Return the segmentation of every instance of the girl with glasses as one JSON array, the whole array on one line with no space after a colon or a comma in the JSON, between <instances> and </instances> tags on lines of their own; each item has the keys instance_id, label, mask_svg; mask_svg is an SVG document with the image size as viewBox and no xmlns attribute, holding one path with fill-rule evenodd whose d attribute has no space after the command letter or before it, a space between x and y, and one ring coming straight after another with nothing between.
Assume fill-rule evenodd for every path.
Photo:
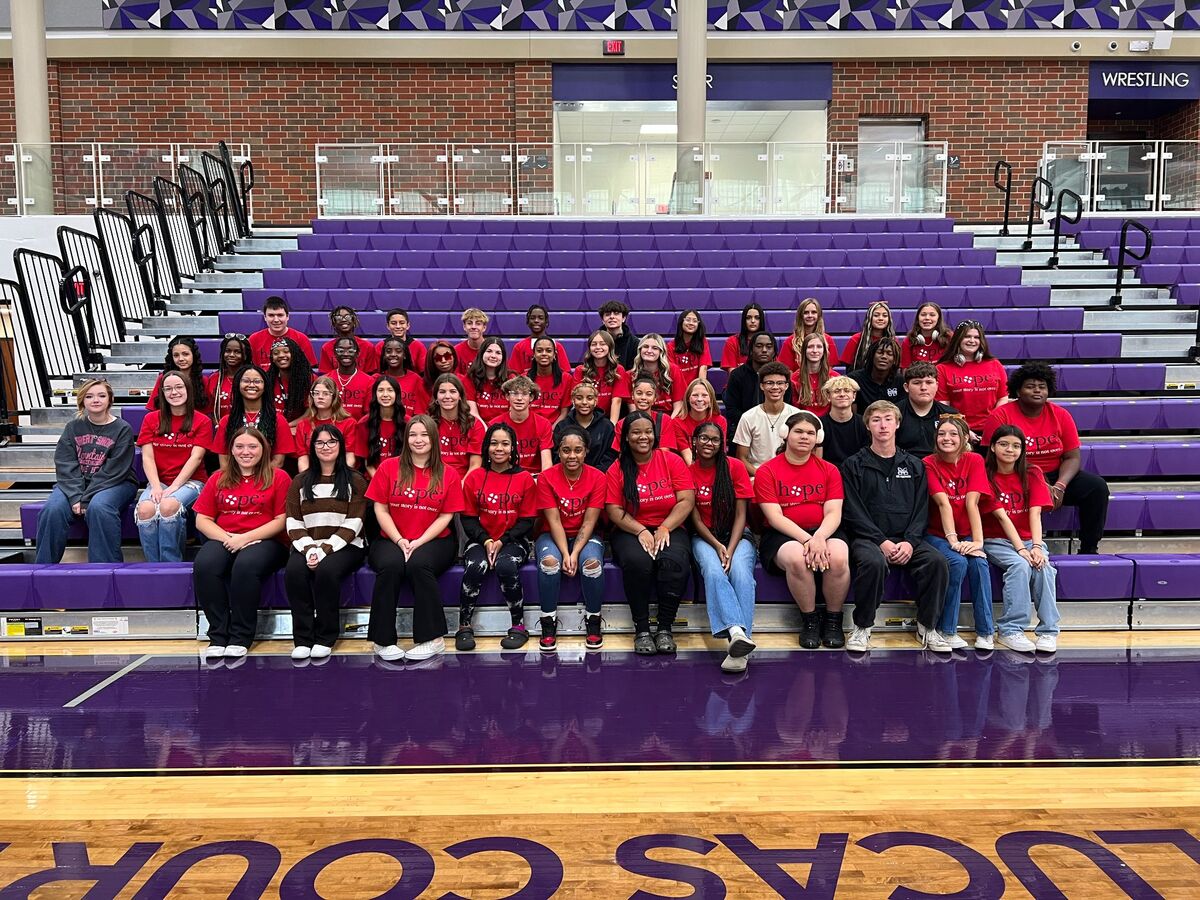
<instances>
[{"instance_id":1,"label":"girl with glasses","mask_svg":"<svg viewBox=\"0 0 1200 900\"><path fill-rule=\"evenodd\" d=\"M194 410L208 414L211 409L211 402L205 384L202 357L197 343L194 338L186 336L173 337L168 343L163 372L159 375L144 408L152 411L157 409L162 380L171 372L179 372L189 383L189 395L193 400Z\"/></svg>"},{"instance_id":2,"label":"girl with glasses","mask_svg":"<svg viewBox=\"0 0 1200 900\"><path fill-rule=\"evenodd\" d=\"M310 406L305 416L297 423L295 440L298 472L304 473L309 465L309 455L307 451L312 435L319 425L329 425L337 428L346 443L347 462L353 468L364 454L359 445L358 423L343 408L337 387L332 378L322 375L316 379L310 392Z\"/></svg>"},{"instance_id":3,"label":"girl with glasses","mask_svg":"<svg viewBox=\"0 0 1200 900\"><path fill-rule=\"evenodd\" d=\"M286 420L265 400L266 374L258 366L251 364L239 369L233 379L233 393L228 414L221 419L208 449L220 455L222 467L226 465L234 435L242 428L248 426L257 429L274 450L274 455L269 462L277 467L282 466L286 456L295 454L292 433Z\"/></svg>"},{"instance_id":4,"label":"girl with glasses","mask_svg":"<svg viewBox=\"0 0 1200 900\"><path fill-rule=\"evenodd\" d=\"M667 344L667 356L670 362L677 366L685 383L701 379L706 379L708 368L713 364L705 326L698 310L690 309L682 312L677 321L677 327L673 340Z\"/></svg>"}]
</instances>

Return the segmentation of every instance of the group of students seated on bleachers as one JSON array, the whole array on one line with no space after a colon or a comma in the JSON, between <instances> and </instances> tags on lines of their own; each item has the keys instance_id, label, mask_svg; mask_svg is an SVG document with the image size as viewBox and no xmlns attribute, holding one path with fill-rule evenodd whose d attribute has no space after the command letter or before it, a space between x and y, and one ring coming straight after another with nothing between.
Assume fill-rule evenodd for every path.
<instances>
[{"instance_id":1,"label":"group of students seated on bleachers","mask_svg":"<svg viewBox=\"0 0 1200 900\"><path fill-rule=\"evenodd\" d=\"M589 649L601 647L605 536L622 576L639 654L674 652L671 628L693 564L703 580L712 631L730 644L723 668L741 672L752 649L756 559L785 580L801 611L800 646L866 650L889 567L907 568L915 581L919 640L937 653L967 646L956 633L963 580L970 584L979 649L999 643L1018 652L1036 649L1024 634L1036 605L1039 651L1056 648L1055 572L1046 552L1040 513L1065 504L1081 506L1083 553L1096 553L1109 494L1104 480L1079 470L1079 438L1069 413L1052 402L1055 372L1043 364L1024 365L1008 378L977 322L962 322L950 335L937 306L924 304L903 346L894 339L887 305L876 303L842 353L851 375L832 374L833 341L822 329L820 304L806 299L779 358L758 307L745 308L741 332L727 340L722 365L731 368L722 416L706 372L710 362L700 313L684 311L671 346L656 335L633 338L622 303L606 304L580 364L572 371L560 344L547 336L548 312L537 306L526 316L532 333L509 354L478 309L463 313L465 341L424 346L408 335L403 311L388 314L389 336L378 347L357 335L354 311L334 310L335 340L325 346L314 378L309 339L289 328L286 304L276 298L265 305L266 329L251 336L225 335L219 369L205 379L194 340L174 338L138 436L112 412L113 392L104 380L89 381L78 390L79 417L67 426L56 450L57 485L38 519L37 562L61 560L72 520L87 516L89 562L120 561L120 513L135 498L134 451L140 445L146 483L134 511L147 560L183 560L189 509L204 540L193 563L196 594L209 622L209 657L242 656L253 641L263 583L284 565L297 658L327 656L337 638L341 586L365 561L377 572L368 634L382 659L423 659L443 651L446 625L437 579L462 555L458 650L475 647L472 621L485 576L494 569L513 622L500 646L513 650L527 643L520 567L536 560L542 650L555 649L560 580L579 576ZM396 608L403 584L413 589L413 649L397 646ZM1003 571L1003 616L992 624L990 564ZM854 575L854 632L843 637L842 605ZM650 600L657 600L656 630L650 631ZM983 439L987 458L970 450Z\"/></svg>"}]
</instances>

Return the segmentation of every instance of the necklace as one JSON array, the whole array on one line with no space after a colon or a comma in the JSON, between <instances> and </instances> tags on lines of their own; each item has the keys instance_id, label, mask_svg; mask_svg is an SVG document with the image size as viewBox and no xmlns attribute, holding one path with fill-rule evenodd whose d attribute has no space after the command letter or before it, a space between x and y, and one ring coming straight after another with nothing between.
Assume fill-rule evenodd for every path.
<instances>
[{"instance_id":1,"label":"necklace","mask_svg":"<svg viewBox=\"0 0 1200 900\"><path fill-rule=\"evenodd\" d=\"M785 410L781 410L774 420L772 420L769 413L767 413L765 409L763 411L768 423L771 433L773 434L777 431L778 423L786 411L786 407Z\"/></svg>"},{"instance_id":2,"label":"necklace","mask_svg":"<svg viewBox=\"0 0 1200 900\"><path fill-rule=\"evenodd\" d=\"M563 472L563 477L567 484L570 491L574 492L575 489L582 477L583 469L581 469L578 477L573 481L566 475L566 471L564 467Z\"/></svg>"},{"instance_id":3,"label":"necklace","mask_svg":"<svg viewBox=\"0 0 1200 900\"><path fill-rule=\"evenodd\" d=\"M339 394L343 393L348 385L358 373L357 368L352 373L343 380L339 373L336 369L331 373L333 378L339 389Z\"/></svg>"}]
</instances>

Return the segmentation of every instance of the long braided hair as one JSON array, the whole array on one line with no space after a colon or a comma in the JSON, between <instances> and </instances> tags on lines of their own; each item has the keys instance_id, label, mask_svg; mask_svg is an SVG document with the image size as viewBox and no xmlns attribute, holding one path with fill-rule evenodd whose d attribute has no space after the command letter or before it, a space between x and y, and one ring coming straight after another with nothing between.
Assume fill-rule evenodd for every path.
<instances>
[{"instance_id":1,"label":"long braided hair","mask_svg":"<svg viewBox=\"0 0 1200 900\"><path fill-rule=\"evenodd\" d=\"M725 436L719 425L712 421L700 424L693 433L692 442L694 455L698 444L697 438L702 431L713 431L718 438L716 454L713 459L715 471L712 492L712 534L723 543L727 543L732 536L732 529L737 507L737 500L725 447L726 443Z\"/></svg>"},{"instance_id":2,"label":"long braided hair","mask_svg":"<svg viewBox=\"0 0 1200 900\"><path fill-rule=\"evenodd\" d=\"M304 415L308 407L310 393L314 376L312 366L300 345L292 338L284 337L275 340L272 344L272 350L280 344L286 345L291 355L291 364L286 378L287 392L287 400L282 412L287 422L292 422ZM283 374L273 359L267 373L267 382L265 396L273 399L276 387L282 382Z\"/></svg>"},{"instance_id":3,"label":"long braided hair","mask_svg":"<svg viewBox=\"0 0 1200 900\"><path fill-rule=\"evenodd\" d=\"M627 415L621 425L619 464L623 479L623 495L626 507L635 517L640 508L637 486L638 465L634 458L633 452L628 442L628 436L632 425L639 421L649 421L654 431L653 449L658 449L658 438L657 429L654 429L654 420L648 413L635 410Z\"/></svg>"},{"instance_id":4,"label":"long braided hair","mask_svg":"<svg viewBox=\"0 0 1200 900\"><path fill-rule=\"evenodd\" d=\"M225 453L229 453L233 440L240 428L249 426L261 433L271 447L276 445L276 413L270 397L266 390L267 376L261 367L250 363L238 369L233 378L229 417L226 429L226 442ZM245 401L241 393L241 384L245 376L251 372L257 372L264 382L264 388L257 425L252 426L246 420Z\"/></svg>"}]
</instances>

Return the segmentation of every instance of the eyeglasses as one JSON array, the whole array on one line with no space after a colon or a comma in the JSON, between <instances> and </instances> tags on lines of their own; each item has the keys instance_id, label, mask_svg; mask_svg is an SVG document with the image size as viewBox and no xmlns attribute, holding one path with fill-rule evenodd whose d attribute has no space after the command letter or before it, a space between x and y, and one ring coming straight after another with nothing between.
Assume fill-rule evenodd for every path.
<instances>
[{"instance_id":1,"label":"eyeglasses","mask_svg":"<svg viewBox=\"0 0 1200 900\"><path fill-rule=\"evenodd\" d=\"M318 449L332 449L338 447L340 443L337 439L331 439L323 440L319 439L319 440L314 441L314 447Z\"/></svg>"},{"instance_id":2,"label":"eyeglasses","mask_svg":"<svg viewBox=\"0 0 1200 900\"><path fill-rule=\"evenodd\" d=\"M762 387L766 388L770 387L777 388L786 388L788 385L787 381L771 380L762 382Z\"/></svg>"},{"instance_id":3,"label":"eyeglasses","mask_svg":"<svg viewBox=\"0 0 1200 900\"><path fill-rule=\"evenodd\" d=\"M707 444L718 445L722 442L719 436L708 434L695 435L695 440L697 444Z\"/></svg>"},{"instance_id":4,"label":"eyeglasses","mask_svg":"<svg viewBox=\"0 0 1200 900\"><path fill-rule=\"evenodd\" d=\"M339 313L331 316L331 319L335 321L349 321L354 319L357 317L352 313Z\"/></svg>"},{"instance_id":5,"label":"eyeglasses","mask_svg":"<svg viewBox=\"0 0 1200 900\"><path fill-rule=\"evenodd\" d=\"M444 361L453 360L454 356L452 353L437 353L432 356L435 361Z\"/></svg>"},{"instance_id":6,"label":"eyeglasses","mask_svg":"<svg viewBox=\"0 0 1200 900\"><path fill-rule=\"evenodd\" d=\"M244 341L247 340L247 336L243 333L231 332L223 335L224 340L240 340Z\"/></svg>"}]
</instances>

